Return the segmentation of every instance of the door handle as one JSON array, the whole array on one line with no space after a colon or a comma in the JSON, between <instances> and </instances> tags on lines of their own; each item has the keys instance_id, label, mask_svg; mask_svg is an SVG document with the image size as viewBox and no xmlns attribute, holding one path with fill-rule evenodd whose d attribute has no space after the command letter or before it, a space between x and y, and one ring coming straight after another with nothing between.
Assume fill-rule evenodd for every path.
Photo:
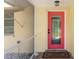
<instances>
[{"instance_id":1,"label":"door handle","mask_svg":"<svg viewBox=\"0 0 79 59\"><path fill-rule=\"evenodd\" d=\"M50 34L50 32L47 33Z\"/></svg>"},{"instance_id":2,"label":"door handle","mask_svg":"<svg viewBox=\"0 0 79 59\"><path fill-rule=\"evenodd\" d=\"M48 29L48 34L50 34L50 29Z\"/></svg>"}]
</instances>

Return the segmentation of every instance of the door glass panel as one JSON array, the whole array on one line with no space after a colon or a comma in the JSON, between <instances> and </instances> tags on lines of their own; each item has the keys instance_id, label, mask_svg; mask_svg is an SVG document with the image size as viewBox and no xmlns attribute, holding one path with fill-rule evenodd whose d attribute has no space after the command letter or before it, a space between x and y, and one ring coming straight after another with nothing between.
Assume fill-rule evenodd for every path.
<instances>
[{"instance_id":1,"label":"door glass panel","mask_svg":"<svg viewBox=\"0 0 79 59\"><path fill-rule=\"evenodd\" d=\"M52 40L51 43L54 44L61 44L61 30L60 26L61 28L60 23L60 16L57 15L53 16L52 16L51 20L52 18L52 34L51 32L52 36Z\"/></svg>"}]
</instances>

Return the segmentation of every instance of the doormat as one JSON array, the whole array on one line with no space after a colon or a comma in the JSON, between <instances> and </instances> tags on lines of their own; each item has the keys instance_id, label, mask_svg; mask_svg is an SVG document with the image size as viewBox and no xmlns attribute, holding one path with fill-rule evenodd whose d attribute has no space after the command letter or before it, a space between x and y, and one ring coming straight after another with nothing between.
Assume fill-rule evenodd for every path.
<instances>
[{"instance_id":1,"label":"doormat","mask_svg":"<svg viewBox=\"0 0 79 59\"><path fill-rule=\"evenodd\" d=\"M44 52L44 53L42 57L45 58L71 58L71 56L69 52L65 50L51 50Z\"/></svg>"}]
</instances>

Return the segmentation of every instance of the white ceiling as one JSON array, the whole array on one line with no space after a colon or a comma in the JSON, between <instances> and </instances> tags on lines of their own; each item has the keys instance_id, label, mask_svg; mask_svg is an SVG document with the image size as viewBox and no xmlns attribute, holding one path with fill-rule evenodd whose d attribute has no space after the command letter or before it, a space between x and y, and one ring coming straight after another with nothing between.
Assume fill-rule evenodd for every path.
<instances>
[{"instance_id":1,"label":"white ceiling","mask_svg":"<svg viewBox=\"0 0 79 59\"><path fill-rule=\"evenodd\" d=\"M52 4L54 0L27 0L29 1L33 4L37 6L39 5L43 5L41 6L46 5Z\"/></svg>"},{"instance_id":2,"label":"white ceiling","mask_svg":"<svg viewBox=\"0 0 79 59\"><path fill-rule=\"evenodd\" d=\"M3 0L6 2L9 4L10 4L17 7L26 7L30 5L32 5L26 0Z\"/></svg>"},{"instance_id":3,"label":"white ceiling","mask_svg":"<svg viewBox=\"0 0 79 59\"><path fill-rule=\"evenodd\" d=\"M34 5L37 6L49 6L54 5L54 1L57 1L55 0L27 0L30 2ZM69 3L67 1L69 0L59 0L60 2L60 4L64 4ZM71 1L72 0L70 0L70 1Z\"/></svg>"},{"instance_id":4,"label":"white ceiling","mask_svg":"<svg viewBox=\"0 0 79 59\"><path fill-rule=\"evenodd\" d=\"M17 11L24 10L22 9L29 7L27 6L31 6L33 5L26 0L4 0L4 2L9 3L7 4L14 6L12 7L6 7L3 9L8 10L8 9L11 10Z\"/></svg>"},{"instance_id":5,"label":"white ceiling","mask_svg":"<svg viewBox=\"0 0 79 59\"><path fill-rule=\"evenodd\" d=\"M50 6L50 5L54 5L54 2L55 0L3 0L15 6L19 6L19 7L26 7L32 4L36 6ZM65 5L66 3L69 3L72 2L73 0L59 0L61 2L60 4L62 4ZM30 1L28 2L28 1ZM30 3L29 3L30 2Z\"/></svg>"}]
</instances>

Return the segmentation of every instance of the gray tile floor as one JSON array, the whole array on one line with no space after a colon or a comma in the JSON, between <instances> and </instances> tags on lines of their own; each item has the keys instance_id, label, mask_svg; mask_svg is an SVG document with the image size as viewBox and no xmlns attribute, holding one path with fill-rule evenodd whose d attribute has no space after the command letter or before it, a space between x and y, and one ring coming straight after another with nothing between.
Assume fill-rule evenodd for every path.
<instances>
[{"instance_id":1,"label":"gray tile floor","mask_svg":"<svg viewBox=\"0 0 79 59\"><path fill-rule=\"evenodd\" d=\"M29 59L32 54L22 53L21 54L15 53L8 53L4 55L4 59Z\"/></svg>"}]
</instances>

